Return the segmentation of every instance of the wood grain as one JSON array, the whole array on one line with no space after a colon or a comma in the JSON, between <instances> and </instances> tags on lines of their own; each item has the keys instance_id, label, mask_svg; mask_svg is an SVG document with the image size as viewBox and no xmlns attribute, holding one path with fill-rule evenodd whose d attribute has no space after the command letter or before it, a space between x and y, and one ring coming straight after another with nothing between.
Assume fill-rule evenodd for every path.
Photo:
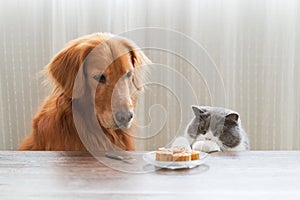
<instances>
[{"instance_id":1,"label":"wood grain","mask_svg":"<svg viewBox=\"0 0 300 200\"><path fill-rule=\"evenodd\" d=\"M0 153L0 199L119 199L181 199L189 197L195 199L272 199L300 199L300 151L253 151L237 153L215 153L210 155L205 164L193 169L175 170L160 169L150 173L138 174L126 173L114 170L102 164L88 153L76 152L25 152L4 151ZM119 161L120 166L125 164Z\"/></svg>"}]
</instances>

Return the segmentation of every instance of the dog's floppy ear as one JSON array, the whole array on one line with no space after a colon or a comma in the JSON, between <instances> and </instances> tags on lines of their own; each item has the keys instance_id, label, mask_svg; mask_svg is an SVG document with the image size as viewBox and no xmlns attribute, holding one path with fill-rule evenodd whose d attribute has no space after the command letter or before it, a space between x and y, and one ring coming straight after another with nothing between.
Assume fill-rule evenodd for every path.
<instances>
[{"instance_id":1,"label":"dog's floppy ear","mask_svg":"<svg viewBox=\"0 0 300 200\"><path fill-rule=\"evenodd\" d=\"M123 40L123 44L129 49L129 52L131 56L131 60L135 69L134 72L135 72L134 79L133 81L136 88L141 91L143 90L143 86L142 85L143 79L145 79L145 74L146 68L145 70L145 65L150 64L152 63L149 58L145 55L141 49L138 49L134 43L126 40Z\"/></svg>"},{"instance_id":2,"label":"dog's floppy ear","mask_svg":"<svg viewBox=\"0 0 300 200\"><path fill-rule=\"evenodd\" d=\"M47 67L48 72L54 80L55 84L62 89L64 93L67 97L72 98L72 97L72 93L76 76L78 76L77 79L80 84L76 84L76 93L76 97L74 95L73 98L76 98L77 98L83 94L84 90L84 74L82 69L84 60L87 55L92 49L91 47L87 47L80 45L80 41L74 41L64 49L59 52L50 62Z\"/></svg>"},{"instance_id":3,"label":"dog's floppy ear","mask_svg":"<svg viewBox=\"0 0 300 200\"><path fill-rule=\"evenodd\" d=\"M147 64L151 64L151 62L141 50L139 50L133 49L131 52L132 60L135 70L135 75L133 81L134 84L137 89L141 91L143 90L143 86L142 85L143 79L145 79L145 75L146 71L145 67Z\"/></svg>"}]
</instances>

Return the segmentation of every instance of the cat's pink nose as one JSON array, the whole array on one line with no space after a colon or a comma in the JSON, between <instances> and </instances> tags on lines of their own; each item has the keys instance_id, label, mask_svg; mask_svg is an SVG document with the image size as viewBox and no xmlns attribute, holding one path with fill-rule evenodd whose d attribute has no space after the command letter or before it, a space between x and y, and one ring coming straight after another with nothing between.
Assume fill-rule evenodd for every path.
<instances>
[{"instance_id":1,"label":"cat's pink nose","mask_svg":"<svg viewBox=\"0 0 300 200\"><path fill-rule=\"evenodd\" d=\"M211 138L209 137L205 137L205 140L211 140Z\"/></svg>"}]
</instances>

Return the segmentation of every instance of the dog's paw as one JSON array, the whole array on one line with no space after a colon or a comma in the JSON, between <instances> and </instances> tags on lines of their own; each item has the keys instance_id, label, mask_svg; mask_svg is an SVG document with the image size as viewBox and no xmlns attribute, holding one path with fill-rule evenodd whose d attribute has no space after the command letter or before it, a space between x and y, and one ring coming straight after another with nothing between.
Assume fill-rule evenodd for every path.
<instances>
[{"instance_id":1,"label":"dog's paw","mask_svg":"<svg viewBox=\"0 0 300 200\"><path fill-rule=\"evenodd\" d=\"M214 142L210 141L199 141L195 142L192 146L192 149L195 150L209 153L210 152L221 151L221 150L218 144Z\"/></svg>"}]
</instances>

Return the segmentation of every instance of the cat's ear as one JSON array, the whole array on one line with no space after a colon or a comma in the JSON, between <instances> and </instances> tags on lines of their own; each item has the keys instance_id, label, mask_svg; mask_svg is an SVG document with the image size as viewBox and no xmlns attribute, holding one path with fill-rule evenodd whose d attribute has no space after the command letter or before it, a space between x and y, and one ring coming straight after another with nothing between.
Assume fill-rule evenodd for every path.
<instances>
[{"instance_id":1,"label":"cat's ear","mask_svg":"<svg viewBox=\"0 0 300 200\"><path fill-rule=\"evenodd\" d=\"M195 116L199 116L205 113L207 110L198 106L194 105L191 106L191 107L195 115Z\"/></svg>"},{"instance_id":2,"label":"cat's ear","mask_svg":"<svg viewBox=\"0 0 300 200\"><path fill-rule=\"evenodd\" d=\"M239 118L239 115L235 113L231 113L227 115L226 118L227 119L237 122Z\"/></svg>"}]
</instances>

